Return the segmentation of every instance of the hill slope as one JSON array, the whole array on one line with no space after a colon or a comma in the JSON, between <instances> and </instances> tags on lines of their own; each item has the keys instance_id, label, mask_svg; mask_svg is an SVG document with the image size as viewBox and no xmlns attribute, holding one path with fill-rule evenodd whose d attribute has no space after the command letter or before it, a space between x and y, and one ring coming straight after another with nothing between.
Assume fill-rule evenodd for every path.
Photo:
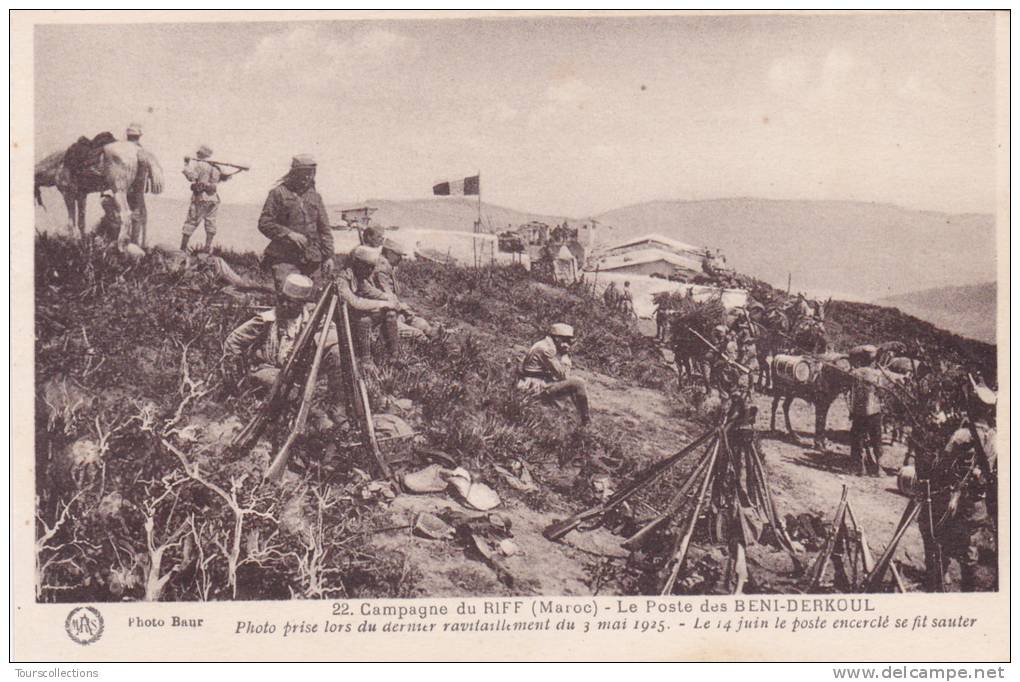
<instances>
[{"instance_id":1,"label":"hill slope","mask_svg":"<svg viewBox=\"0 0 1020 682\"><path fill-rule=\"evenodd\" d=\"M993 281L988 283L965 286L936 288L883 298L875 302L881 305L894 307L906 313L927 321L941 328L972 338L992 343L996 343L997 287Z\"/></svg>"},{"instance_id":2,"label":"hill slope","mask_svg":"<svg viewBox=\"0 0 1020 682\"><path fill-rule=\"evenodd\" d=\"M728 255L729 266L785 289L788 273L792 273L793 289L857 300L867 300L932 287L985 282L995 277L994 221L991 215L965 214L956 215L910 210L890 205L855 202L781 201L737 198L706 201L661 201L644 203L607 212L598 218L614 227L613 241L653 231L685 241L720 248Z\"/></svg>"}]
</instances>

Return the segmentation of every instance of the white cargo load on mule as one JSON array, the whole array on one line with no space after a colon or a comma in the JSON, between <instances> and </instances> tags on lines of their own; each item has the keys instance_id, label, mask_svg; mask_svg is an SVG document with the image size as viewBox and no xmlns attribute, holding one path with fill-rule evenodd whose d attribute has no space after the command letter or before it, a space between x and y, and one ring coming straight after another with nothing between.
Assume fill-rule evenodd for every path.
<instances>
[{"instance_id":1,"label":"white cargo load on mule","mask_svg":"<svg viewBox=\"0 0 1020 682\"><path fill-rule=\"evenodd\" d=\"M772 359L772 371L776 377L790 382L807 383L814 381L823 365L831 365L840 370L848 372L851 368L846 355L834 352L830 352L819 355L803 355L777 354Z\"/></svg>"}]
</instances>

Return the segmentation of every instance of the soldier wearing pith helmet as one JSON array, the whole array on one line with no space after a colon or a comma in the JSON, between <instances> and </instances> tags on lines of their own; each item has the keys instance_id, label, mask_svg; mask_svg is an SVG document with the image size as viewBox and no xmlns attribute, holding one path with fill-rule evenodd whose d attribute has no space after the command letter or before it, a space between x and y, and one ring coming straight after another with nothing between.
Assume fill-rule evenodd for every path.
<instances>
[{"instance_id":1,"label":"soldier wearing pith helmet","mask_svg":"<svg viewBox=\"0 0 1020 682\"><path fill-rule=\"evenodd\" d=\"M572 401L578 413L582 428L590 422L589 403L584 379L570 376L572 365L570 350L575 338L574 327L565 323L553 323L548 329L547 335L532 345L519 366L516 386L519 391L532 396L547 404L554 404L565 397Z\"/></svg>"},{"instance_id":2,"label":"soldier wearing pith helmet","mask_svg":"<svg viewBox=\"0 0 1020 682\"><path fill-rule=\"evenodd\" d=\"M198 229L199 225L204 225L205 235L205 250L209 251L217 231L216 217L220 200L218 193L218 184L229 179L232 175L222 172L219 167L207 160L214 154L208 145L202 144L197 148L194 158L185 156L185 166L182 173L191 184L190 188L192 193L187 217L182 228L181 251L186 250L191 236Z\"/></svg>"},{"instance_id":3,"label":"soldier wearing pith helmet","mask_svg":"<svg viewBox=\"0 0 1020 682\"><path fill-rule=\"evenodd\" d=\"M359 244L347 257L345 266L338 271L335 279L340 299L347 304L351 319L354 350L360 365L372 368L374 364L371 353L370 339L373 327L379 327L384 342L386 354L392 357L399 353L399 336L397 328L397 315L400 305L395 296L381 289L376 281L376 269L381 259L379 249Z\"/></svg>"}]
</instances>

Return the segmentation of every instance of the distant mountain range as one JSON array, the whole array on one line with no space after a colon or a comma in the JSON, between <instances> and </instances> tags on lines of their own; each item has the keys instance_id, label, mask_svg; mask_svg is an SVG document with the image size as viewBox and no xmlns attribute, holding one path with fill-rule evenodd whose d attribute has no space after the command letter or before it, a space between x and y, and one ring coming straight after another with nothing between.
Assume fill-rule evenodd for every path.
<instances>
[{"instance_id":1,"label":"distant mountain range","mask_svg":"<svg viewBox=\"0 0 1020 682\"><path fill-rule=\"evenodd\" d=\"M995 232L993 216L980 214L950 214L911 210L891 205L856 202L814 201L780 201L738 198L703 201L661 201L644 203L607 212L597 219L613 227L611 240L620 240L653 231L687 242L722 249L730 267L785 289L788 275L792 275L792 290L863 301L930 288L980 283L995 279Z\"/></svg>"},{"instance_id":2,"label":"distant mountain range","mask_svg":"<svg viewBox=\"0 0 1020 682\"><path fill-rule=\"evenodd\" d=\"M942 287L877 299L876 304L897 308L903 312L929 322L940 328L971 338L996 344L997 285L993 282L980 284L954 287Z\"/></svg>"},{"instance_id":3,"label":"distant mountain range","mask_svg":"<svg viewBox=\"0 0 1020 682\"><path fill-rule=\"evenodd\" d=\"M724 250L730 267L785 289L788 274L792 275L792 290L850 300L871 301L929 289L979 284L995 280L995 233L993 216L981 214L950 214L912 210L885 204L819 201L784 201L738 198L703 201L654 201L613 210L599 215L598 244L608 245L652 231L690 243ZM376 208L373 224L406 228L471 231L479 211L475 197L432 197L406 200L370 199L360 203L330 204L331 222L340 223L340 210L365 204ZM218 244L239 250L261 251L267 241L256 229L260 206L223 203L220 208ZM173 246L179 242L180 226L187 212L187 201L161 196L149 197L150 242ZM483 223L491 232L535 220L553 224L565 218L482 204ZM62 229L65 214L59 196L49 188L43 192L49 214L37 210L36 226ZM98 220L98 201L90 201L90 224ZM569 219L574 226L588 220Z\"/></svg>"}]
</instances>

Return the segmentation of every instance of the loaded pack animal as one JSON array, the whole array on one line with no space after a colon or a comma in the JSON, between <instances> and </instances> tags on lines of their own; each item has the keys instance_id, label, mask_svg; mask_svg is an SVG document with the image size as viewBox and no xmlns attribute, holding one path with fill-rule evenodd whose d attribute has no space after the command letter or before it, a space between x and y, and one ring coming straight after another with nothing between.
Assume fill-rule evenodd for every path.
<instances>
[{"instance_id":1,"label":"loaded pack animal","mask_svg":"<svg viewBox=\"0 0 1020 682\"><path fill-rule=\"evenodd\" d=\"M837 397L851 388L850 366L847 354L827 353L817 357L787 356L780 355L775 360L772 375L773 397L770 430L775 431L778 404L782 401L787 432L795 441L799 440L792 426L789 412L792 402L798 398L813 405L815 410L814 447L821 452L827 448L826 434L828 413L832 403ZM789 371L785 371L787 357L791 364L806 363L806 375L798 378L798 369L792 366Z\"/></svg>"},{"instance_id":2,"label":"loaded pack animal","mask_svg":"<svg viewBox=\"0 0 1020 682\"><path fill-rule=\"evenodd\" d=\"M702 340L697 338L690 330L687 325L677 321L675 312L671 316L675 323L671 325L670 341L678 374L678 383L682 387L699 376L707 392L710 388L710 364L709 351Z\"/></svg>"},{"instance_id":3,"label":"loaded pack animal","mask_svg":"<svg viewBox=\"0 0 1020 682\"><path fill-rule=\"evenodd\" d=\"M785 352L790 344L790 324L787 316L782 309L775 307L755 307L750 310L751 318L758 332L755 345L757 357L758 371L758 385L763 390L769 390L772 386L772 371L770 363L770 359L779 354Z\"/></svg>"},{"instance_id":4,"label":"loaded pack animal","mask_svg":"<svg viewBox=\"0 0 1020 682\"><path fill-rule=\"evenodd\" d=\"M117 242L120 249L132 241L145 247L144 218L133 220L133 214L144 210L144 193L148 191L155 194L162 193L164 182L162 169L153 154L139 145L129 141L109 141L102 135L90 141L85 137L65 151L50 154L35 165L34 192L37 203L43 205L40 187L54 186L62 194L67 210L69 232L79 231L82 237L86 235L85 213L87 194L99 192L109 192L115 205L120 222L120 231Z\"/></svg>"}]
</instances>

